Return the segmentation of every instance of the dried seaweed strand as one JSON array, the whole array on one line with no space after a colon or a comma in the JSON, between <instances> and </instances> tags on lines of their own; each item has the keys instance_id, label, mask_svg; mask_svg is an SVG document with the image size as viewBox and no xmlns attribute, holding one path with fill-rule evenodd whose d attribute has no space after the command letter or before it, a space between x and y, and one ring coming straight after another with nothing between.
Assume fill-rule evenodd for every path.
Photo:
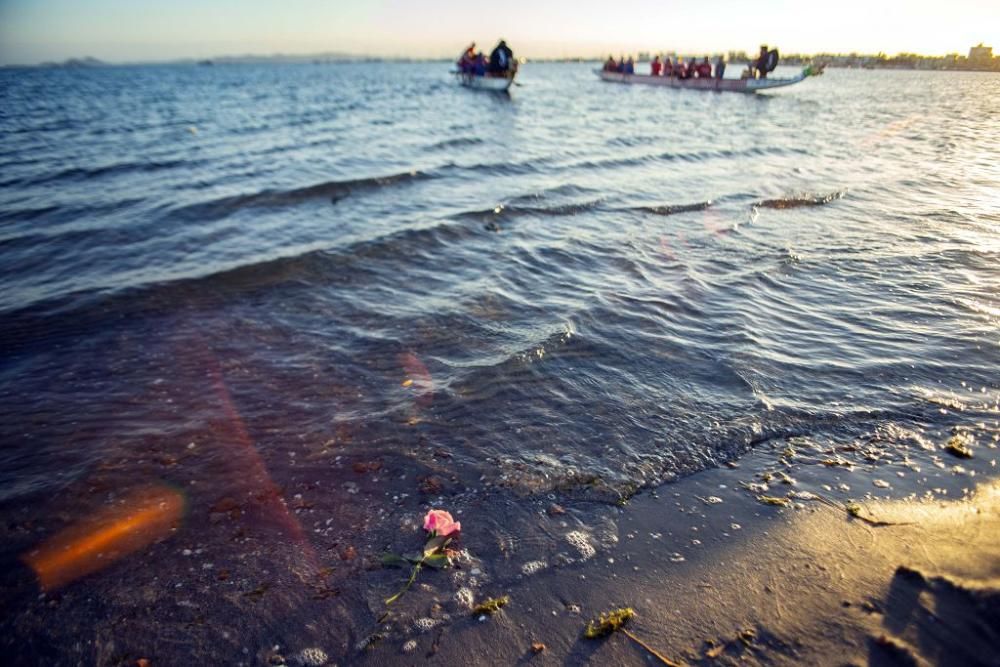
<instances>
[{"instance_id":1,"label":"dried seaweed strand","mask_svg":"<svg viewBox=\"0 0 1000 667\"><path fill-rule=\"evenodd\" d=\"M620 631L642 648L655 657L668 667L681 667L683 666L668 659L623 626L636 615L631 607L623 607L600 615L596 622L590 621L584 631L584 637L590 639L598 639Z\"/></svg>"}]
</instances>

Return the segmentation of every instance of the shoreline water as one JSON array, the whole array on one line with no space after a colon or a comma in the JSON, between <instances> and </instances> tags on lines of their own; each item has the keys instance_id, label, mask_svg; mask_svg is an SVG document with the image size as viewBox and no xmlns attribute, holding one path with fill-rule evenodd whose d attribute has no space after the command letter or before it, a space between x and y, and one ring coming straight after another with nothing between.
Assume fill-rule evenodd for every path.
<instances>
[{"instance_id":1,"label":"shoreline water","mask_svg":"<svg viewBox=\"0 0 1000 667\"><path fill-rule=\"evenodd\" d=\"M784 574L823 605L856 651L868 640L853 612L863 596L880 599L897 566L918 567L931 590L936 569L898 558L893 535L919 537L916 526L873 526L849 515L847 501L883 520L875 498L894 499L915 512L994 476L1000 362L996 198L998 141L992 77L834 71L775 96L719 96L607 86L584 65L525 66L523 87L502 98L462 90L440 66L359 64L346 67L169 67L3 73L0 248L4 251L0 371L0 642L15 663L233 663L302 662L324 651L333 662L419 662L432 649L456 662L469 647L518 662L534 628L548 647L534 660L647 660L629 643L580 644L579 631L606 605L634 605L636 633L678 661L708 638L726 644L718 658L738 658L732 632L751 628L794 640L781 618L746 616L745 608L773 605L754 577L790 562L828 560L850 582L809 589L813 566ZM383 552L408 553L424 543L420 519L431 506L454 512L464 529L455 570L421 572L412 588L379 620L409 573L381 567ZM803 544L798 535L854 539L859 554L883 565L866 579L818 538ZM511 601L492 621L468 620L467 603L508 593ZM949 544L949 532L925 528L928 549ZM784 659L781 646L746 638L750 644ZM925 645L902 630L890 634L921 652ZM833 650L819 640L799 651Z\"/></svg>"},{"instance_id":2,"label":"shoreline water","mask_svg":"<svg viewBox=\"0 0 1000 667\"><path fill-rule=\"evenodd\" d=\"M4 638L7 654L25 656L23 640L56 659L123 665L144 657L154 664L171 664L188 656L212 663L309 665L318 648L331 664L410 664L430 659L443 664L649 664L650 656L620 635L593 642L580 636L588 620L611 608L629 606L638 613L628 628L663 655L685 664L998 664L990 651L1000 599L1000 497L996 474L997 444L990 440L970 445L968 460L946 452L945 443L903 451L822 445L801 437L761 446L736 461L640 493L619 506L536 496L523 499L519 508L549 539L541 561L528 544L491 542L490 518L475 509L496 506L480 501L451 504L443 497L429 505L461 508L463 528L455 570L426 570L401 600L388 608L383 600L399 589L406 573L378 565L384 548L419 544L418 517L387 546L359 539L338 552L345 571L317 573L291 542L286 572L257 572L257 585L222 576L221 563L211 566L203 584L166 593L170 580L105 583L99 618L81 596L87 585L36 596L25 591L27 569L8 571L5 584L27 606L6 611L17 614L19 632ZM490 618L471 615L470 605L505 595L511 602ZM197 571L224 556L195 549L180 559ZM96 640L71 647L71 639L90 624ZM169 536L154 549L176 551L188 541ZM274 625L273 645L260 635Z\"/></svg>"}]
</instances>

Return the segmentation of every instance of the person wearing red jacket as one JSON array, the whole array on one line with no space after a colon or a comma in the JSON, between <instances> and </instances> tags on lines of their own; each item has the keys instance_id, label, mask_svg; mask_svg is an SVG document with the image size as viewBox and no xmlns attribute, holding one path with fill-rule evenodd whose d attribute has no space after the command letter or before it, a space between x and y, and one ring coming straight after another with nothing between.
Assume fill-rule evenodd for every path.
<instances>
[{"instance_id":1,"label":"person wearing red jacket","mask_svg":"<svg viewBox=\"0 0 1000 667\"><path fill-rule=\"evenodd\" d=\"M711 78L712 74L712 67L709 61L707 55L703 61L697 65L697 74L698 78Z\"/></svg>"},{"instance_id":2,"label":"person wearing red jacket","mask_svg":"<svg viewBox=\"0 0 1000 667\"><path fill-rule=\"evenodd\" d=\"M662 64L659 55L656 55L651 63L651 76L661 76Z\"/></svg>"}]
</instances>

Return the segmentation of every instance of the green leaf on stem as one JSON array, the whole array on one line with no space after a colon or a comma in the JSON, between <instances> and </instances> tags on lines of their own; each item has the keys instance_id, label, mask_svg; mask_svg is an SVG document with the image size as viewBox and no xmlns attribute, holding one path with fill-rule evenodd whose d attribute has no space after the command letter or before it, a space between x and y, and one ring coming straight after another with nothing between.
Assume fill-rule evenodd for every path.
<instances>
[{"instance_id":1,"label":"green leaf on stem","mask_svg":"<svg viewBox=\"0 0 1000 667\"><path fill-rule=\"evenodd\" d=\"M439 569L447 567L450 563L448 556L442 553L434 553L424 557L423 563L435 569Z\"/></svg>"},{"instance_id":2,"label":"green leaf on stem","mask_svg":"<svg viewBox=\"0 0 1000 667\"><path fill-rule=\"evenodd\" d=\"M429 539L424 546L424 555L429 555L434 553L445 547L451 540L451 537L440 536L436 536Z\"/></svg>"}]
</instances>

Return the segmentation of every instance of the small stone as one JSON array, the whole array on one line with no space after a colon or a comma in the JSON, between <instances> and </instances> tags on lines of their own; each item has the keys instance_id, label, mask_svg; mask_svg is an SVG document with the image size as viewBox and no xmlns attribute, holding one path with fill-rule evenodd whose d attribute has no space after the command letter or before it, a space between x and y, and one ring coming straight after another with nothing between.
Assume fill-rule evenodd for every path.
<instances>
[{"instance_id":1,"label":"small stone","mask_svg":"<svg viewBox=\"0 0 1000 667\"><path fill-rule=\"evenodd\" d=\"M144 658L139 658L136 662L136 667L151 667L151 663L148 659Z\"/></svg>"},{"instance_id":2,"label":"small stone","mask_svg":"<svg viewBox=\"0 0 1000 667\"><path fill-rule=\"evenodd\" d=\"M410 639L402 645L402 653L412 653L417 647L417 641L413 639Z\"/></svg>"},{"instance_id":3,"label":"small stone","mask_svg":"<svg viewBox=\"0 0 1000 667\"><path fill-rule=\"evenodd\" d=\"M557 504L553 503L548 507L547 512L549 516L554 516L566 514L566 510L561 506Z\"/></svg>"},{"instance_id":4,"label":"small stone","mask_svg":"<svg viewBox=\"0 0 1000 667\"><path fill-rule=\"evenodd\" d=\"M545 644L540 642L533 642L531 645L531 651L536 654L543 652L546 648Z\"/></svg>"}]
</instances>

